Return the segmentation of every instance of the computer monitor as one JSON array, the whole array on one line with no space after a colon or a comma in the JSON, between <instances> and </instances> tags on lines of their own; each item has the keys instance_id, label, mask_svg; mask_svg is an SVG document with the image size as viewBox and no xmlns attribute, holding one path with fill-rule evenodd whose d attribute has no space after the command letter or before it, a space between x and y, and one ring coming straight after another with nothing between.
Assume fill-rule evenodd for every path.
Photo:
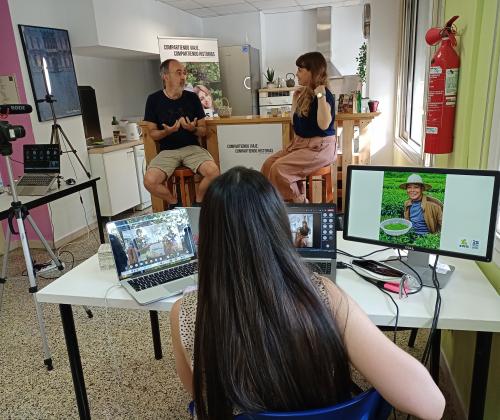
<instances>
[{"instance_id":1,"label":"computer monitor","mask_svg":"<svg viewBox=\"0 0 500 420\"><path fill-rule=\"evenodd\" d=\"M350 165L347 170L346 191L346 205L344 219L344 239L409 250L408 257L404 261L417 271L425 285L433 285L431 268L429 264L429 254L444 255L487 262L491 261L495 235L495 224L497 215L500 179L500 172L496 171L406 167L370 166ZM453 267L438 269L438 277L441 287L445 286L453 271ZM389 263L402 271L415 276L410 269L399 261L393 261Z\"/></svg>"},{"instance_id":2,"label":"computer monitor","mask_svg":"<svg viewBox=\"0 0 500 420\"><path fill-rule=\"evenodd\" d=\"M60 149L58 144L23 144L24 170L25 173L60 173Z\"/></svg>"}]
</instances>

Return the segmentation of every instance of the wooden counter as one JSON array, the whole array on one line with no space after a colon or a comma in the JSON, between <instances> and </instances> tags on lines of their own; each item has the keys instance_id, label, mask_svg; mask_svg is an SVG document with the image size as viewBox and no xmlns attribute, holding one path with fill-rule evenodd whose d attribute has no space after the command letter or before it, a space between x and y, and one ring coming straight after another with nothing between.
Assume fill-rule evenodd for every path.
<instances>
[{"instance_id":1,"label":"wooden counter","mask_svg":"<svg viewBox=\"0 0 500 420\"><path fill-rule=\"evenodd\" d=\"M339 138L339 157L333 166L332 177L333 184L337 192L334 196L334 200L341 209L345 200L345 187L347 167L351 163L370 164L370 133L367 126L380 113L376 113L336 114L335 123L336 132ZM206 118L207 126L207 135L203 142L206 142L206 147L213 157L217 164L219 164L219 149L217 131L217 126L234 125L267 124L281 124L282 147L287 147L293 135L293 131L290 116L233 116L228 118ZM146 161L147 163L158 153L157 144L149 138L149 131L146 124L141 123L144 139ZM353 145L355 127L359 127L359 151L354 156ZM159 211L163 210L163 203L158 198L155 205L155 200L153 196L153 211ZM315 202L317 194L312 194Z\"/></svg>"},{"instance_id":2,"label":"wooden counter","mask_svg":"<svg viewBox=\"0 0 500 420\"><path fill-rule=\"evenodd\" d=\"M129 140L123 141L118 144L114 144L94 146L90 146L88 149L88 154L102 154L133 147L139 145L143 144L142 138L139 140Z\"/></svg>"}]
</instances>

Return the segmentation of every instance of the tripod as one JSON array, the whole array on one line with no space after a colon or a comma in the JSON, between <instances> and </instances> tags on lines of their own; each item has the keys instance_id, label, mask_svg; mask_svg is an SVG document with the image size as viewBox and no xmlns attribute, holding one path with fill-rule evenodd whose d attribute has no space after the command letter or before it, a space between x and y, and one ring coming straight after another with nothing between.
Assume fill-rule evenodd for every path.
<instances>
[{"instance_id":1,"label":"tripod","mask_svg":"<svg viewBox=\"0 0 500 420\"><path fill-rule=\"evenodd\" d=\"M0 150L1 154L4 155L13 199L12 206L12 213L9 217L9 228L7 231L6 243L7 241L6 251L3 258L3 265L0 280L0 306L2 298L4 283L5 283L7 270L8 254L10 247L10 240L12 233L16 233L13 228L12 219L15 218L17 223L18 231L21 241L26 266L30 285L28 291L32 294L35 305L39 328L42 340L43 351L45 356L44 363L49 371L53 369L51 356L47 340L44 321L41 307L36 298L36 292L39 290L36 282L36 276L32 261L24 224L24 219L26 218L50 255L53 261L59 270L63 270L64 267L62 262L52 251L36 224L26 209L18 199L11 164L7 154L5 154L5 150Z\"/></svg>"},{"instance_id":2,"label":"tripod","mask_svg":"<svg viewBox=\"0 0 500 420\"><path fill-rule=\"evenodd\" d=\"M46 79L48 79L48 72L46 68L46 63L44 58L44 71L42 72L46 93L45 97L42 99L37 99L36 101L37 103L46 102L49 104L51 111L53 123L52 125L51 132L50 144L55 144L59 145L59 149L61 156L63 152L60 145L61 136L66 142L70 150L74 155L85 173L90 180L91 176L90 171L88 171L79 157L76 150L73 146L62 128L58 123L53 103L57 101L51 93L50 82ZM58 176L57 181L60 187L60 179Z\"/></svg>"}]
</instances>

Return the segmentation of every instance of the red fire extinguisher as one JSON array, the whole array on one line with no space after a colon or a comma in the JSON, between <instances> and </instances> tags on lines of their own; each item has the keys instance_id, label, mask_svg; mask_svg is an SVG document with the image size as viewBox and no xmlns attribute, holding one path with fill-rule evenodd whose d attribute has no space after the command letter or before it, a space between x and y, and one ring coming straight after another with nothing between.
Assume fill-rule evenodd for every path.
<instances>
[{"instance_id":1,"label":"red fire extinguisher","mask_svg":"<svg viewBox=\"0 0 500 420\"><path fill-rule=\"evenodd\" d=\"M453 24L459 16L453 16L443 28L430 28L426 34L426 42L430 45L434 45L441 41L441 44L431 60L429 75L426 123L424 153L441 154L451 153L453 149L453 138L460 59L455 49L456 43L456 29Z\"/></svg>"}]
</instances>

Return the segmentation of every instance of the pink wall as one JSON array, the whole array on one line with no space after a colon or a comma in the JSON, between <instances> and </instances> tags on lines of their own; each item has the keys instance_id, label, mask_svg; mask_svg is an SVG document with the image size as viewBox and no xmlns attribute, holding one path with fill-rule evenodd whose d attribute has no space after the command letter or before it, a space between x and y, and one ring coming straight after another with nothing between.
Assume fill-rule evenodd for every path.
<instances>
[{"instance_id":1,"label":"pink wall","mask_svg":"<svg viewBox=\"0 0 500 420\"><path fill-rule=\"evenodd\" d=\"M24 54L22 49L18 52L16 46L14 31L17 27L13 28L8 4L8 0L0 0L0 75L15 75L19 93L20 103L27 103L27 99L20 64L20 60L24 60ZM23 158L22 151L22 144L35 144L31 120L29 114L9 116L8 120L10 124L24 126L26 133L25 137L12 143L13 149L12 159L22 162ZM30 213L44 236L49 241L53 241L53 234L47 206L42 206L36 209L33 209ZM5 161L5 157L0 156L0 174L5 185L9 183ZM11 161L15 178L23 173L23 165L17 162ZM37 237L35 233L27 223L26 229L29 239L36 239ZM2 223L4 232L8 228L5 221Z\"/></svg>"}]
</instances>

